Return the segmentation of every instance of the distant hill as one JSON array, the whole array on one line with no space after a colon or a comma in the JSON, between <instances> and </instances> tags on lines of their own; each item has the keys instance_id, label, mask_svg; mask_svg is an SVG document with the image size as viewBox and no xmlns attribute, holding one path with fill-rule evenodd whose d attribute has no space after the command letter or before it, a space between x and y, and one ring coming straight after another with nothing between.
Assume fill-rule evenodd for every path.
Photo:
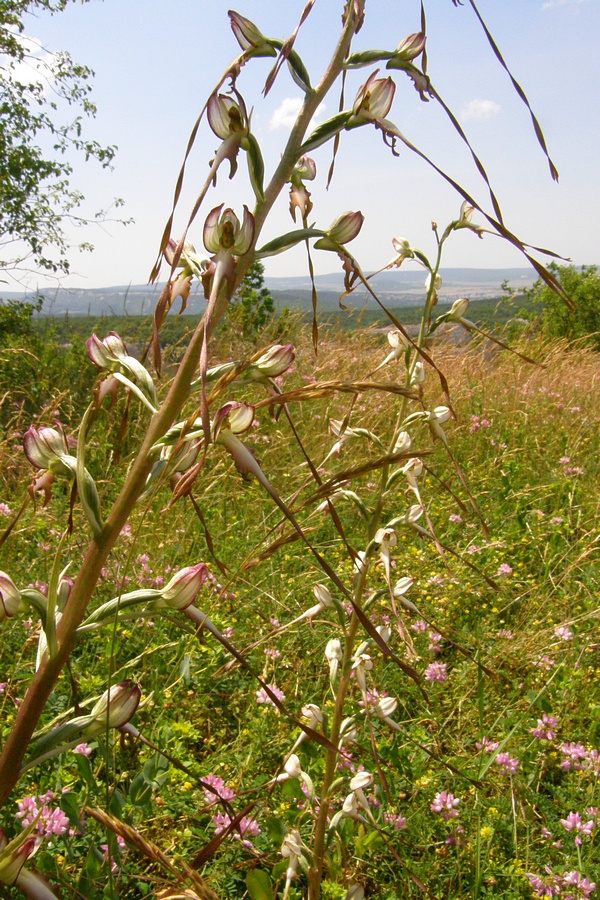
<instances>
[{"instance_id":1,"label":"distant hill","mask_svg":"<svg viewBox=\"0 0 600 900\"><path fill-rule=\"evenodd\" d=\"M131 285L89 289L47 288L38 291L44 297L42 314L56 316L151 315L163 285ZM534 283L537 278L535 271L527 268L489 269L462 268L442 269L442 288L440 292L440 304L449 303L460 297L467 297L472 300L496 298L502 294L501 284L507 280L513 288L522 289ZM371 283L383 302L390 307L413 306L424 298L424 270L405 269L383 272L373 278ZM308 309L311 303L311 283L308 276L293 277L266 277L265 282L280 307ZM339 296L343 291L343 273L332 273L315 277L320 308L324 311L339 309ZM353 308L375 305L364 288L359 288L343 302ZM206 303L200 288L190 297L186 314L197 315L203 311ZM31 300L33 293L0 292L0 296L8 299Z\"/></svg>"}]
</instances>

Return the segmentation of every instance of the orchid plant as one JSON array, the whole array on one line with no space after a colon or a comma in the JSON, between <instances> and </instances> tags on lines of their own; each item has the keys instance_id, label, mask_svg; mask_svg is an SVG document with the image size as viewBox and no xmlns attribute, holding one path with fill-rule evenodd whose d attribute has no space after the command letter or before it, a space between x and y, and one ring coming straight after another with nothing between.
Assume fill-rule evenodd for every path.
<instances>
[{"instance_id":1,"label":"orchid plant","mask_svg":"<svg viewBox=\"0 0 600 900\"><path fill-rule=\"evenodd\" d=\"M39 766L51 766L62 753L112 731L156 750L130 721L140 704L141 690L134 680L109 683L87 713L72 706L56 721L48 722L47 703L54 691L70 692L64 675L82 643L89 647L104 629L115 633L140 616L165 617L173 627L219 641L233 665L250 670L265 702L274 705L294 732L280 767L263 786L268 795L296 780L305 794L304 806L280 844L279 895L287 900L299 884L311 900L320 900L324 876L331 877L335 848L349 838L348 821L382 836L402 817L375 812L373 792L385 789L385 761L376 750L375 731L384 727L399 733L398 699L379 692L377 684L385 666L398 667L427 705L427 685L445 679L444 662L419 672L410 624L427 618L408 597L414 576L402 568L399 533L413 533L433 544L447 563L451 553L435 530L421 480L438 453L448 454L481 529L487 527L465 476L452 454L449 435L453 414L449 385L436 363L430 342L440 327L450 325L479 330L467 317L468 299L458 300L449 311L436 316L442 251L457 232L492 233L512 242L557 291L555 279L505 225L481 161L472 154L491 196L491 213L458 185L461 209L441 234L434 225L435 253L431 258L404 238L393 237L394 256L382 268L398 268L408 259L421 267L427 279L420 328L411 334L389 310L388 352L367 363L352 384L332 380L285 391L278 382L295 361L294 347L283 343L259 349L251 358L217 364L211 350L217 327L251 263L305 244L312 276L314 249L336 254L343 268L346 295L359 288L386 309L348 245L368 225L359 211L344 211L327 227L309 224L314 205L308 187L319 175L312 152L327 145L333 151L358 128L374 128L396 156L399 143L424 156L390 119L396 90L392 73L382 78L379 67L409 76L421 100L440 102L464 141L468 139L434 87L426 71L426 22L423 8L420 27L391 50L352 50L365 18L365 0L343 0L341 30L324 73L314 83L294 44L315 6L309 1L293 34L285 40L269 37L236 11L228 14L241 51L213 89L190 139L188 155L204 116L218 145L198 197L179 238L171 234L184 166L151 278L156 280L165 262L169 273L154 314L154 371L129 353L120 335L90 336L87 352L100 377L75 441L58 426L30 427L24 442L25 454L35 470L29 490L30 500L48 502L57 478L70 484L68 521L58 541L47 592L16 586L8 574L0 573L0 624L5 628L27 609L42 622L35 672L0 755L0 805L7 806L23 775ZM225 452L233 459L240 477L256 480L269 497L291 536L302 543L321 575L314 587L315 604L291 621L273 627L272 639L288 628L308 628L317 619L327 619L336 634L322 645L324 691L320 703L306 701L294 712L275 689L204 610L198 598L209 574L205 563L192 560L161 588L138 588L100 604L95 597L99 578L133 512L168 500L167 507L192 494L211 456ZM260 404L283 416L304 452L293 417L293 405L340 394L351 397L343 419L331 419L332 444L319 461L304 455L310 477L300 494L285 500L244 439L255 419L257 389L267 394ZM264 93L287 71L304 96L302 106L274 171L268 177L241 85L245 67L258 58L273 58ZM139 405L147 418L123 486L112 504L85 465L94 448L89 438L99 415L110 415L118 394ZM202 283L207 306L169 383L161 387L161 326L177 298L184 309L195 279ZM54 897L52 889L25 865L42 842L32 823L15 838L0 830L0 883L22 888L30 897ZM210 802L223 806L214 852L227 835L237 834L244 849L252 833L250 809L234 812L231 795L207 778L201 782ZM253 199L238 213L211 199L224 163L234 178L240 156L246 156ZM370 394L384 397L390 408L387 433L372 431L354 420L357 398ZM344 564L333 562L311 536L308 520L327 515L347 556ZM295 228L264 243L261 237L275 203L287 192ZM165 890L162 897L214 897L192 864L180 876L190 887ZM315 128L311 124L320 103L342 85L341 111ZM277 897L270 875L259 869L248 876L250 897ZM98 811L98 820L145 853L150 844ZM89 530L89 544L80 562L71 556L70 545L74 525ZM346 446L367 446L366 462L348 467L337 465ZM446 792L435 797L435 811L457 818L459 800ZM376 501L367 503L355 483L366 474L377 479ZM348 900L360 900L366 892L350 872L341 876ZM357 70L370 69L350 105L345 104L345 88ZM201 236L207 257L190 241L198 214L208 207ZM347 508L361 525L362 544L347 535ZM426 383L438 384L445 403L429 405ZM309 744L322 752L322 766L313 766L303 754ZM346 765L355 751L366 763L352 773ZM318 347L317 293L314 288L313 339ZM481 671L473 647L456 648ZM188 770L162 747L159 751L177 768ZM538 124L535 131L546 153ZM481 214L485 227L472 219Z\"/></svg>"}]
</instances>

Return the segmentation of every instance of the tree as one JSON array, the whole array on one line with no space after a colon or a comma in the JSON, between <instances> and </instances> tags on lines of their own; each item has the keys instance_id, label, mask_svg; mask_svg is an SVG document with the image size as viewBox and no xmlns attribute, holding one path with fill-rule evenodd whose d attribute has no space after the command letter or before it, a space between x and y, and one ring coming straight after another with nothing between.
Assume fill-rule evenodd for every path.
<instances>
[{"instance_id":1,"label":"tree","mask_svg":"<svg viewBox=\"0 0 600 900\"><path fill-rule=\"evenodd\" d=\"M228 320L246 334L259 332L265 325L274 312L275 302L270 292L264 283L264 265L259 261L255 261L246 274L232 300L229 309Z\"/></svg>"},{"instance_id":2,"label":"tree","mask_svg":"<svg viewBox=\"0 0 600 900\"><path fill-rule=\"evenodd\" d=\"M573 302L575 308L569 309L558 295L541 281L537 281L532 287L525 292L527 299L532 302L543 306L542 320L551 336L573 341L581 339L590 346L600 349L600 274L596 266L559 266L553 263L550 268L559 280L566 293Z\"/></svg>"},{"instance_id":3,"label":"tree","mask_svg":"<svg viewBox=\"0 0 600 900\"><path fill-rule=\"evenodd\" d=\"M22 270L28 266L35 266L51 272L69 272L68 253L69 245L63 226L67 219L83 224L86 220L76 213L84 198L70 183L72 167L65 156L73 148L87 159L94 158L104 167L109 166L117 149L112 146L104 147L83 137L83 116L94 116L96 109L90 99L92 70L74 62L67 52L49 53L25 36L24 15L40 9L54 14L64 9L70 0L4 0L0 6L0 270ZM70 106L79 113L71 120ZM46 151L40 144L50 145Z\"/></svg>"}]
</instances>

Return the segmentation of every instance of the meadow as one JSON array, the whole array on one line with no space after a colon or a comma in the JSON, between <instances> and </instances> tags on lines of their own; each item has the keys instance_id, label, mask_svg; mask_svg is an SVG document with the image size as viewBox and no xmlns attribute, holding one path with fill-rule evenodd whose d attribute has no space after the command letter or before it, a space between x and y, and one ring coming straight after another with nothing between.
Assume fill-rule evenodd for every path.
<instances>
[{"instance_id":1,"label":"meadow","mask_svg":"<svg viewBox=\"0 0 600 900\"><path fill-rule=\"evenodd\" d=\"M359 772L376 773L364 796L369 808L338 823L342 839L329 845L323 897L345 897L348 884L361 883L369 897L484 897L589 896L600 874L597 853L600 711L598 689L598 368L596 353L549 342L539 335L520 341L532 364L479 340L460 345L440 339L433 357L448 379L456 418L446 423L454 461L440 441L430 446L420 488L426 504L427 528L396 525L397 542L390 555L391 579L415 579L406 595L386 591L385 559L376 559L369 609L374 624L389 629L389 644L421 677L418 683L386 659L371 640L367 696L376 714L367 717L359 684L350 685L348 712L356 732L337 766L343 787ZM34 861L66 897L143 897L173 882L173 867L199 897L266 897L283 888L287 864L278 847L288 831L306 826L324 765L321 747L307 739L296 749L304 777L281 777L282 763L302 734L243 667L205 630L143 612L104 630L100 655L83 636L72 655L66 685L49 700L45 729L107 684L133 677L143 691L135 725L150 745L101 735L58 756L51 770L33 766L20 781L17 804L6 806L7 823L28 822L23 810L47 809L47 840ZM328 683L325 647L350 622L352 607L322 608L292 625L314 605L313 589L324 574L257 481L244 480L229 457L210 454L201 485L169 507L170 490L164 484L158 504L135 511L101 577L97 604L135 588L159 589L183 565L206 563L208 575L196 602L297 718L312 704L331 718L335 697ZM316 547L345 578L352 580L351 549L365 549L364 519L378 502L377 448L359 429L383 436L400 399L364 392L289 403L290 421L258 408L246 441ZM286 394L316 383L354 383L385 356L387 344L381 332L324 329L316 356L306 326L292 325L295 366L277 381ZM16 583L47 591L53 568L52 550L69 508L69 485L57 483L47 507L30 502L2 548L2 567ZM4 623L0 663L2 731L6 737L35 663L40 625L34 614ZM129 444L145 416L122 397L111 414L100 413L93 435L94 475L115 493L131 461ZM26 498L32 470L22 452L22 437L32 421L16 409L5 425L2 447L2 517L7 526ZM37 424L60 421L68 434L83 412L71 394L57 389L36 372L44 407ZM328 484L341 472L343 492L329 489L343 538L319 492L307 478L308 458ZM412 489L402 479L385 502L397 515L411 504ZM69 555L76 561L85 552L85 527L76 511ZM218 346L216 363L250 356L254 345ZM340 441L330 429L352 410L350 436ZM434 378L427 378L427 407L443 399ZM303 897L302 878L291 882L289 898ZM258 407L269 391L257 384L252 400ZM224 826L242 811L238 826L223 838Z\"/></svg>"}]
</instances>

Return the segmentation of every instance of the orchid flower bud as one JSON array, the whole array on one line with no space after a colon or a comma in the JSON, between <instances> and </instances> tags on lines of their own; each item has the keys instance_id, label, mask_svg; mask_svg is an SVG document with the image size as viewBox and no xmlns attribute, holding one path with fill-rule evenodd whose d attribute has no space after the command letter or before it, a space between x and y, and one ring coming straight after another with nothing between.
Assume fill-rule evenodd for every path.
<instances>
[{"instance_id":1,"label":"orchid flower bud","mask_svg":"<svg viewBox=\"0 0 600 900\"><path fill-rule=\"evenodd\" d=\"M88 736L97 734L107 727L112 728L118 728L128 723L133 716L140 702L141 692L140 687L130 680L126 680L114 685L102 695L91 710L91 716L94 720L88 727L85 732Z\"/></svg>"},{"instance_id":2,"label":"orchid flower bud","mask_svg":"<svg viewBox=\"0 0 600 900\"><path fill-rule=\"evenodd\" d=\"M250 56L259 57L273 57L277 55L277 51L270 40L266 38L253 22L238 13L234 11L230 10L228 14L230 18L230 22L233 33L241 48L245 52Z\"/></svg>"},{"instance_id":3,"label":"orchid flower bud","mask_svg":"<svg viewBox=\"0 0 600 900\"><path fill-rule=\"evenodd\" d=\"M229 401L216 411L213 422L213 440L217 440L222 432L230 432L233 434L241 434L247 431L251 427L254 420L255 411L253 406L235 401Z\"/></svg>"},{"instance_id":4,"label":"orchid flower bud","mask_svg":"<svg viewBox=\"0 0 600 900\"><path fill-rule=\"evenodd\" d=\"M344 815L351 817L355 817L358 812L358 804L356 796L354 792L348 794L344 801L342 808Z\"/></svg>"},{"instance_id":5,"label":"orchid flower bud","mask_svg":"<svg viewBox=\"0 0 600 900\"><path fill-rule=\"evenodd\" d=\"M402 578L397 581L395 586L393 590L394 597L398 598L402 596L407 593L414 583L414 578L408 576ZM420 507L415 507L421 512L422 512Z\"/></svg>"},{"instance_id":6,"label":"orchid flower bud","mask_svg":"<svg viewBox=\"0 0 600 900\"><path fill-rule=\"evenodd\" d=\"M248 131L247 115L245 108L228 95L213 93L209 99L207 106L207 116L209 124L216 136L223 140L236 133L241 137L246 135Z\"/></svg>"},{"instance_id":7,"label":"orchid flower bud","mask_svg":"<svg viewBox=\"0 0 600 900\"><path fill-rule=\"evenodd\" d=\"M0 623L6 619L15 615L19 610L22 604L21 594L14 584L11 578L5 573L0 570Z\"/></svg>"},{"instance_id":8,"label":"orchid flower bud","mask_svg":"<svg viewBox=\"0 0 600 900\"><path fill-rule=\"evenodd\" d=\"M0 883L7 885L16 885L20 880L20 876L23 870L23 864L36 852L39 842L35 836L30 835L9 854L0 860ZM2 855L9 843L8 838L4 829L0 827L0 855ZM55 894L49 893L48 896L55 897ZM35 893L28 896L36 897Z\"/></svg>"},{"instance_id":9,"label":"orchid flower bud","mask_svg":"<svg viewBox=\"0 0 600 900\"><path fill-rule=\"evenodd\" d=\"M342 657L342 649L340 640L336 638L329 640L326 646L325 653L326 658L330 664L334 661L341 661Z\"/></svg>"},{"instance_id":10,"label":"orchid flower bud","mask_svg":"<svg viewBox=\"0 0 600 900\"><path fill-rule=\"evenodd\" d=\"M411 438L408 432L404 431L399 434L393 449L393 453L396 454L405 453L409 452L412 442Z\"/></svg>"},{"instance_id":11,"label":"orchid flower bud","mask_svg":"<svg viewBox=\"0 0 600 900\"><path fill-rule=\"evenodd\" d=\"M327 644L325 650L325 656L328 662L330 677L332 684L332 688L337 675L339 664L343 657L342 647L339 639L333 638Z\"/></svg>"},{"instance_id":12,"label":"orchid flower bud","mask_svg":"<svg viewBox=\"0 0 600 900\"><path fill-rule=\"evenodd\" d=\"M410 62L421 54L425 48L426 40L426 35L422 32L418 32L410 35L403 40L398 46L394 55L394 60Z\"/></svg>"},{"instance_id":13,"label":"orchid flower bud","mask_svg":"<svg viewBox=\"0 0 600 900\"><path fill-rule=\"evenodd\" d=\"M262 381L266 379L278 377L288 370L295 360L295 354L293 346L290 344L281 345L275 344L267 350L256 360L251 365L248 371L251 378L255 380Z\"/></svg>"},{"instance_id":14,"label":"orchid flower bud","mask_svg":"<svg viewBox=\"0 0 600 900\"><path fill-rule=\"evenodd\" d=\"M90 359L98 368L114 371L119 369L121 361L128 356L128 351L124 342L116 332L111 332L101 341L94 332L86 343L87 352Z\"/></svg>"},{"instance_id":15,"label":"orchid flower bud","mask_svg":"<svg viewBox=\"0 0 600 900\"><path fill-rule=\"evenodd\" d=\"M374 781L374 776L370 773L366 771L361 771L354 775L350 782L350 789L354 791L366 789L372 785Z\"/></svg>"},{"instance_id":16,"label":"orchid flower bud","mask_svg":"<svg viewBox=\"0 0 600 900\"><path fill-rule=\"evenodd\" d=\"M71 469L68 464L63 463L66 457L71 459L64 431L44 426L37 431L32 425L25 434L23 440L24 451L28 459L36 468L51 471L55 474L71 474Z\"/></svg>"},{"instance_id":17,"label":"orchid flower bud","mask_svg":"<svg viewBox=\"0 0 600 900\"><path fill-rule=\"evenodd\" d=\"M469 300L465 298L461 298L454 302L448 314L448 320L453 321L460 321L466 314L469 304Z\"/></svg>"},{"instance_id":18,"label":"orchid flower bud","mask_svg":"<svg viewBox=\"0 0 600 900\"><path fill-rule=\"evenodd\" d=\"M208 570L204 562L194 566L186 567L178 571L161 591L161 600L160 605L166 605L172 609L179 610L185 609L193 603L208 576Z\"/></svg>"},{"instance_id":19,"label":"orchid flower bud","mask_svg":"<svg viewBox=\"0 0 600 900\"><path fill-rule=\"evenodd\" d=\"M386 645L390 641L392 634L392 630L389 625L381 625L376 628L377 632Z\"/></svg>"},{"instance_id":20,"label":"orchid flower bud","mask_svg":"<svg viewBox=\"0 0 600 900\"><path fill-rule=\"evenodd\" d=\"M292 753L285 762L284 767L285 772L288 778L295 778L300 779L303 773L301 764L298 756L294 753Z\"/></svg>"},{"instance_id":21,"label":"orchid flower bud","mask_svg":"<svg viewBox=\"0 0 600 900\"><path fill-rule=\"evenodd\" d=\"M324 584L315 584L313 587L313 593L317 601L321 607L328 608L332 607L334 603L329 590Z\"/></svg>"},{"instance_id":22,"label":"orchid flower bud","mask_svg":"<svg viewBox=\"0 0 600 900\"><path fill-rule=\"evenodd\" d=\"M429 292L433 285L433 292L436 293L441 289L442 285L442 278L439 273L434 276L430 273L427 277L425 283L425 289Z\"/></svg>"},{"instance_id":23,"label":"orchid flower bud","mask_svg":"<svg viewBox=\"0 0 600 900\"><path fill-rule=\"evenodd\" d=\"M422 361L417 361L414 366L413 372L410 379L410 385L413 386L423 383L425 379L426 374L424 365Z\"/></svg>"},{"instance_id":24,"label":"orchid flower bud","mask_svg":"<svg viewBox=\"0 0 600 900\"><path fill-rule=\"evenodd\" d=\"M344 244L353 240L359 233L362 227L364 221L364 217L360 211L354 212L346 212L337 217L328 230L327 235L335 244Z\"/></svg>"},{"instance_id":25,"label":"orchid flower bud","mask_svg":"<svg viewBox=\"0 0 600 900\"><path fill-rule=\"evenodd\" d=\"M363 122L378 121L386 117L391 107L395 92L395 85L391 77L383 79L377 79L378 70L376 70L359 90L356 96L353 106L353 116Z\"/></svg>"},{"instance_id":26,"label":"orchid flower bud","mask_svg":"<svg viewBox=\"0 0 600 900\"><path fill-rule=\"evenodd\" d=\"M223 204L209 212L204 227L203 238L206 249L212 253L217 254L224 250L240 256L244 254L250 249L254 235L254 218L245 204L242 225L231 208L223 209Z\"/></svg>"},{"instance_id":27,"label":"orchid flower bud","mask_svg":"<svg viewBox=\"0 0 600 900\"><path fill-rule=\"evenodd\" d=\"M364 900L365 892L364 887L359 884L354 884L347 891L343 900Z\"/></svg>"}]
</instances>

